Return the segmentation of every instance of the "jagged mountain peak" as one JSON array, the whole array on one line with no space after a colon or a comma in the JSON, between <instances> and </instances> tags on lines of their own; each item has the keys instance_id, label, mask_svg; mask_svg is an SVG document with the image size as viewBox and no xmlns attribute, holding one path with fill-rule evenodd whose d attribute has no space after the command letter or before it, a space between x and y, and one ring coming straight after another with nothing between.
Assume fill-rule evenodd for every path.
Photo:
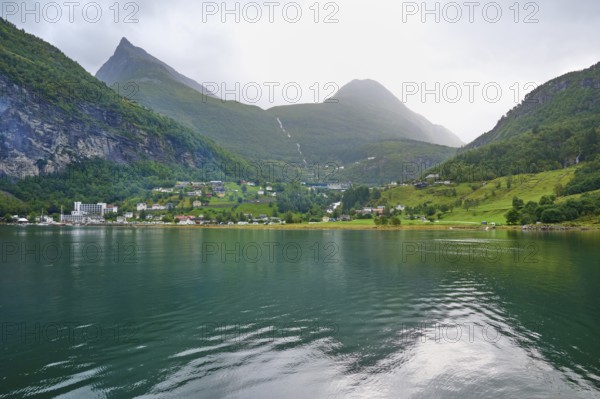
<instances>
[{"instance_id":1,"label":"jagged mountain peak","mask_svg":"<svg viewBox=\"0 0 600 399\"><path fill-rule=\"evenodd\" d=\"M212 95L213 93L197 82L179 73L173 68L147 52L142 48L134 45L125 37L123 36L113 55L96 73L96 77L100 80L110 85L119 82L127 82L150 77L160 81L174 81L200 92L204 94Z\"/></svg>"},{"instance_id":2,"label":"jagged mountain peak","mask_svg":"<svg viewBox=\"0 0 600 399\"><path fill-rule=\"evenodd\" d=\"M125 37L123 37L120 42L118 47L120 48L123 47L134 47L129 40Z\"/></svg>"}]
</instances>

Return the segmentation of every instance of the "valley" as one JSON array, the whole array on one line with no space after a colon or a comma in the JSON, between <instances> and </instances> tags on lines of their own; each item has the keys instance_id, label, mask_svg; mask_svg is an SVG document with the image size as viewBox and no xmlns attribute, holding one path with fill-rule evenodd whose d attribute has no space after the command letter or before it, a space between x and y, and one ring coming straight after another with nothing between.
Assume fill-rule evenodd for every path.
<instances>
[{"instance_id":1,"label":"valley","mask_svg":"<svg viewBox=\"0 0 600 399\"><path fill-rule=\"evenodd\" d=\"M76 201L114 203L121 212L112 216L126 223L144 222L146 216L135 212L137 203L173 204L167 211L152 215L153 222L173 223L183 218L204 216L210 223L237 222L263 215L291 224L324 223L332 229L345 224L384 226L436 225L542 223L542 215L522 217L518 208L507 221L514 197L527 203L552 197L552 204L575 207L562 222L592 225L599 222L600 209L594 206L600 179L595 165L600 161L599 65L559 77L537 88L497 123L497 127L466 146L452 132L411 111L383 86L374 80L352 80L324 103L283 105L267 109L219 98L209 84L200 84L123 38L112 56L93 77L55 48L3 21L0 26L6 42L0 77L2 100L0 131L0 163L2 198L0 211L8 224L18 215L34 220L42 208L60 223L59 209L69 212ZM210 200L182 189L157 197L155 187L173 187L183 181L224 181L227 192ZM54 60L55 68L24 68L31 62L47 62ZM366 190L355 203L343 200L355 191ZM586 206L573 204L582 196L591 197ZM40 84L36 74L52 84Z\"/></svg>"}]
</instances>

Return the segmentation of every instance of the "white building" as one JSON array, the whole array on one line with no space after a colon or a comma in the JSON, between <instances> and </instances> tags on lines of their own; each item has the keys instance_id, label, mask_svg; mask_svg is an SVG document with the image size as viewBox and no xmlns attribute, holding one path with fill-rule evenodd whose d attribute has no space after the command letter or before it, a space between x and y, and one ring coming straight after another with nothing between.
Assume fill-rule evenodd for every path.
<instances>
[{"instance_id":1,"label":"white building","mask_svg":"<svg viewBox=\"0 0 600 399\"><path fill-rule=\"evenodd\" d=\"M145 203L138 203L136 207L137 211L140 212L138 211L143 211L147 210L147 204Z\"/></svg>"},{"instance_id":2,"label":"white building","mask_svg":"<svg viewBox=\"0 0 600 399\"><path fill-rule=\"evenodd\" d=\"M81 202L74 202L74 211L71 212L71 215L61 215L61 222L66 223L104 223L104 216L108 213L117 212L119 207L113 206L109 206L105 203L89 204L84 204Z\"/></svg>"},{"instance_id":3,"label":"white building","mask_svg":"<svg viewBox=\"0 0 600 399\"><path fill-rule=\"evenodd\" d=\"M84 204L80 202L74 202L74 212L81 213L92 216L102 216L106 213L107 207L107 203L88 204Z\"/></svg>"},{"instance_id":4,"label":"white building","mask_svg":"<svg viewBox=\"0 0 600 399\"><path fill-rule=\"evenodd\" d=\"M105 214L108 213L118 213L118 207L115 205L107 205L105 210Z\"/></svg>"}]
</instances>

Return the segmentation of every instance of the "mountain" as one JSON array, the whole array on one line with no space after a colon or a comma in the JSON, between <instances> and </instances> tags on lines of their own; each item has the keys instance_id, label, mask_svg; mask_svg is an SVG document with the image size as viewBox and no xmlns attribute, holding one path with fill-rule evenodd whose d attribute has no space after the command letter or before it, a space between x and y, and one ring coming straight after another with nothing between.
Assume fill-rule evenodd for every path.
<instances>
[{"instance_id":1,"label":"mountain","mask_svg":"<svg viewBox=\"0 0 600 399\"><path fill-rule=\"evenodd\" d=\"M584 70L569 73L554 79L540 86L527 95L523 102L511 110L499 121L494 129L480 137L466 147L454 158L440 166L440 173L447 178L459 181L477 181L494 179L499 176L515 175L523 173L537 173L564 168L569 166L600 159L600 63ZM577 174L573 182L578 188L567 188L567 192L576 193L600 188L600 172L597 176L587 167Z\"/></svg>"},{"instance_id":2,"label":"mountain","mask_svg":"<svg viewBox=\"0 0 600 399\"><path fill-rule=\"evenodd\" d=\"M116 164L129 165L139 162L154 162L193 169L200 168L208 162L231 163L240 161L212 141L166 117L158 115L120 96L54 47L38 38L18 29L10 23L0 18L0 175L19 177L54 174L62 172L70 165L98 158Z\"/></svg>"},{"instance_id":3,"label":"mountain","mask_svg":"<svg viewBox=\"0 0 600 399\"><path fill-rule=\"evenodd\" d=\"M122 81L124 76L131 80L137 78L162 80L165 76L174 81L186 86L203 94L212 95L209 90L197 82L181 74L166 64L154 57L150 55L142 49L134 46L125 38L122 39L114 55L101 68L96 75L98 79L110 85Z\"/></svg>"},{"instance_id":4,"label":"mountain","mask_svg":"<svg viewBox=\"0 0 600 399\"><path fill-rule=\"evenodd\" d=\"M559 127L575 131L592 128L600 125L600 62L584 70L568 73L552 80L538 87L526 96L523 102L504 115L492 130L484 134L468 145L466 149L476 148L491 143L512 138L543 127Z\"/></svg>"},{"instance_id":5,"label":"mountain","mask_svg":"<svg viewBox=\"0 0 600 399\"><path fill-rule=\"evenodd\" d=\"M321 104L305 104L284 106L272 108L268 111L279 118L287 131L300 145L304 154L311 159L318 158L334 153L344 162L356 161L355 151L365 144L383 141L407 139L448 146L457 147L463 144L456 136L443 127L435 125L422 116L411 111L404 104L382 85L372 80L354 80L341 88L331 99Z\"/></svg>"},{"instance_id":6,"label":"mountain","mask_svg":"<svg viewBox=\"0 0 600 399\"><path fill-rule=\"evenodd\" d=\"M447 160L457 153L455 147L463 144L455 135L443 127L435 125L422 116L411 111L385 87L373 80L354 80L340 89L332 98L320 104L305 104L276 107L267 111L279 119L286 133L297 145L303 156L309 162L319 162L320 158L334 161L346 167L340 175L345 179L371 184L389 183L394 180L402 179L403 170L410 165L423 170Z\"/></svg>"},{"instance_id":7,"label":"mountain","mask_svg":"<svg viewBox=\"0 0 600 399\"><path fill-rule=\"evenodd\" d=\"M449 147L411 140L396 140L394 141L383 141L364 145L355 153L361 156L359 160L345 166L343 170L337 172L336 176L342 181L357 181L371 185L389 184L391 182L405 182L419 177L420 173L453 157L456 153L456 149Z\"/></svg>"},{"instance_id":8,"label":"mountain","mask_svg":"<svg viewBox=\"0 0 600 399\"><path fill-rule=\"evenodd\" d=\"M451 147L459 147L465 144L460 139L445 127L431 123L423 116L413 112L409 109L385 87L376 81L368 80L355 80L342 87L333 98L343 105L354 105L363 109L365 113L369 113L372 115L361 115L361 122L372 118L376 121L369 126L377 126L381 134L398 134L405 138Z\"/></svg>"},{"instance_id":9,"label":"mountain","mask_svg":"<svg viewBox=\"0 0 600 399\"><path fill-rule=\"evenodd\" d=\"M204 88L194 88L177 78L180 74L163 62L150 55L143 49L133 46L127 39L123 39L110 59L101 67L96 76L109 85L118 84L122 87L132 83L138 88L134 100L181 122L214 140L227 149L253 160L271 160L292 162L353 164L367 157L383 155L372 149L376 147L383 148L378 143L407 140L401 144L403 155L411 155L410 149L416 141L460 147L463 143L445 128L432 124L422 116L412 112L386 89L375 81L355 81L343 87L337 94L338 103L281 106L266 111L257 107L230 101L225 101L203 93ZM435 145L425 151L421 151L414 157L405 157L406 162L423 158L431 163L446 159L454 153L453 149L439 151L439 146ZM386 182L388 173L382 174L374 170L368 182ZM363 171L357 175L345 174L345 178L362 180ZM426 155L433 152L437 154L433 158Z\"/></svg>"},{"instance_id":10,"label":"mountain","mask_svg":"<svg viewBox=\"0 0 600 399\"><path fill-rule=\"evenodd\" d=\"M299 155L294 144L283 135L276 118L268 114L259 107L247 105L232 101L225 101L208 94L205 87L179 73L141 48L134 46L123 37L114 54L97 72L96 77L109 85L117 84L116 88L121 89L134 86L136 91L128 91L134 100L162 114L173 118L191 128L213 139L226 148L253 160L270 160L299 161Z\"/></svg>"}]
</instances>

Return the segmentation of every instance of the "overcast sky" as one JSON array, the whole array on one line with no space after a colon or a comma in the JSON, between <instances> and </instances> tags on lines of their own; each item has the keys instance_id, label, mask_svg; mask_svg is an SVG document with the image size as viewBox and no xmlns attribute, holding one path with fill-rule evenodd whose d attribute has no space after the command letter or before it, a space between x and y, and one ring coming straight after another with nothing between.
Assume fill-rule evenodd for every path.
<instances>
[{"instance_id":1,"label":"overcast sky","mask_svg":"<svg viewBox=\"0 0 600 399\"><path fill-rule=\"evenodd\" d=\"M80 1L70 6L60 1L25 2L31 13L25 11L22 1L1 3L3 17L55 45L93 74L113 53L121 38L126 37L132 42L200 83L213 82L231 89L227 98L256 103L264 108L296 101L298 87L303 95L299 102L322 101L337 88L354 79L374 79L386 86L411 109L450 129L467 143L493 127L499 118L516 105L532 87L567 72L586 68L600 61L600 0L518 2L514 0L492 2L482 1L432 2L403 2L396 0L290 1L232 1L202 2L190 0L147 0L136 2ZM269 97L269 85L273 86L274 100ZM232 90L238 82L241 90ZM262 86L262 95L255 90Z\"/></svg>"}]
</instances>

